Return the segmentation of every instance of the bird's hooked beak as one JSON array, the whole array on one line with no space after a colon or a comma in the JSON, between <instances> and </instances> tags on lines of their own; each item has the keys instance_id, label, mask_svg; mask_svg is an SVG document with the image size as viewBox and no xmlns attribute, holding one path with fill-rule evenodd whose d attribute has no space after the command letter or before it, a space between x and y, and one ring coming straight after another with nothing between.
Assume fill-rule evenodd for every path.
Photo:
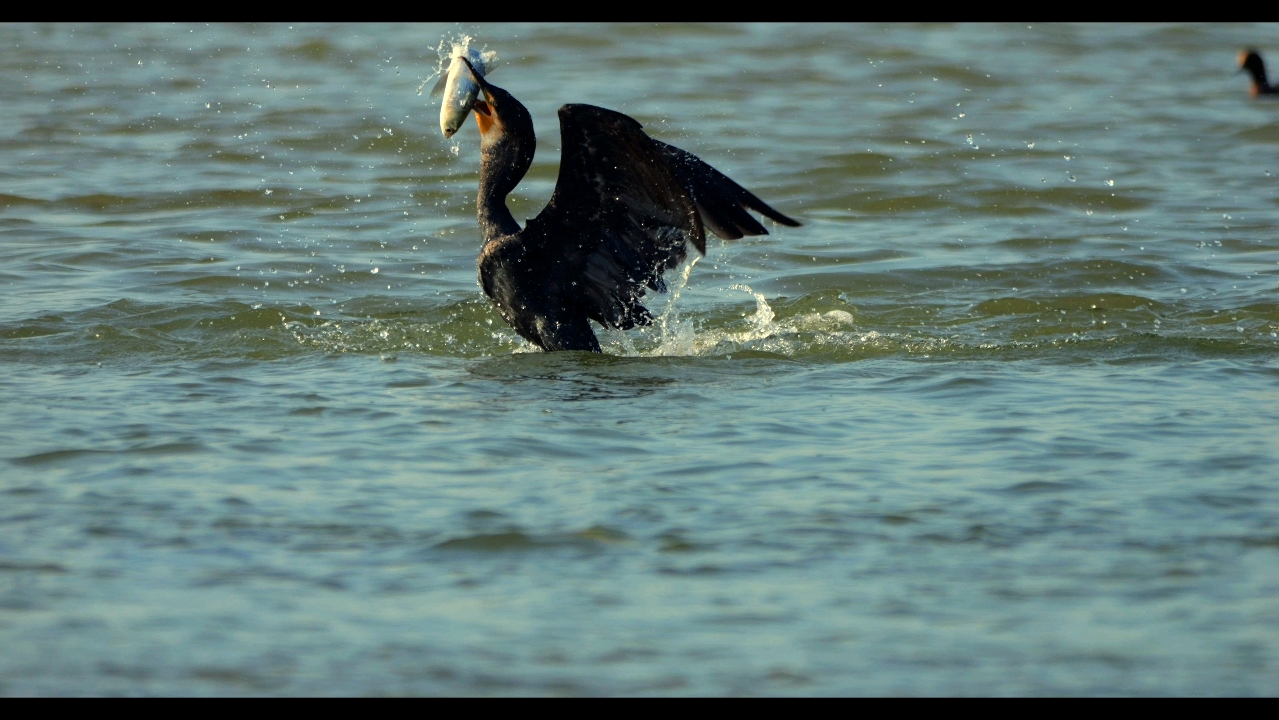
<instances>
[{"instance_id":1,"label":"bird's hooked beak","mask_svg":"<svg viewBox=\"0 0 1279 720\"><path fill-rule=\"evenodd\" d=\"M473 104L473 108L482 137L486 135L492 129L496 122L494 110L493 96L489 88L491 87L482 76L465 57L461 57L484 96L484 100L476 99Z\"/></svg>"}]
</instances>

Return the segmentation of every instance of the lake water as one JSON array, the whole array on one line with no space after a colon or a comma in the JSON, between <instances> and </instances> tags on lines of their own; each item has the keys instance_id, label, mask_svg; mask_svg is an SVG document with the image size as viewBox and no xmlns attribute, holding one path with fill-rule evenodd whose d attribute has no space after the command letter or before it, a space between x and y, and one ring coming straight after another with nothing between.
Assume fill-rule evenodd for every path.
<instances>
[{"instance_id":1,"label":"lake water","mask_svg":"<svg viewBox=\"0 0 1279 720\"><path fill-rule=\"evenodd\" d=\"M0 694L1279 694L1279 103L1251 101L1234 55L1252 43L1279 64L1276 26L0 26ZM632 114L656 137L694 152L805 225L739 241L710 240L707 257L668 273L669 295L650 297L653 329L600 333L606 355L538 353L509 330L476 285L478 133L472 123L445 141L429 91L441 40L468 32L500 57L491 79L529 106L541 137L536 162L509 204L518 219L535 215L552 193L558 165L557 106L584 101Z\"/></svg>"}]
</instances>

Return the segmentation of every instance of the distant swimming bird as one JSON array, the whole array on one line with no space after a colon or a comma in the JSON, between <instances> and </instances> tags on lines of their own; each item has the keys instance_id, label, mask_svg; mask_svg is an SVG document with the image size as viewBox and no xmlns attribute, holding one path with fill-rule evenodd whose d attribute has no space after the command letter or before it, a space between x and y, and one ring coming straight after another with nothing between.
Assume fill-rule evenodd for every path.
<instances>
[{"instance_id":1,"label":"distant swimming bird","mask_svg":"<svg viewBox=\"0 0 1279 720\"><path fill-rule=\"evenodd\" d=\"M1264 63L1257 50L1251 48L1239 51L1238 62L1241 72L1246 71L1250 73L1252 79L1250 87L1250 96L1255 97L1262 95L1272 95L1279 94L1279 89L1268 84Z\"/></svg>"},{"instance_id":2,"label":"distant swimming bird","mask_svg":"<svg viewBox=\"0 0 1279 720\"><path fill-rule=\"evenodd\" d=\"M484 97L472 106L481 134L481 166L477 211L485 243L478 260L480 285L504 318L521 336L545 350L601 351L589 319L609 328L628 329L654 321L640 300L646 288L664 292L663 272L684 260L688 241L705 255L705 227L726 240L769 232L745 210L751 209L783 225L797 226L801 223L781 214L694 155L646 136L639 122L623 114L591 105L570 104L560 107L561 161L556 186L548 205L521 229L504 202L531 166L537 141L529 111L511 94L491 84L464 59Z\"/></svg>"}]
</instances>

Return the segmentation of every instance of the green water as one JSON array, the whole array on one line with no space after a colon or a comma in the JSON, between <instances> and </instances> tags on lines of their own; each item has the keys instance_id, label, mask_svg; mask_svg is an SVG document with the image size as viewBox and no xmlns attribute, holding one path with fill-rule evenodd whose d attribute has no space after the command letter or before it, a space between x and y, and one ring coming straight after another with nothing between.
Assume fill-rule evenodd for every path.
<instances>
[{"instance_id":1,"label":"green water","mask_svg":"<svg viewBox=\"0 0 1279 720\"><path fill-rule=\"evenodd\" d=\"M1234 53L1253 43L1279 63L1275 26L9 26L0 34L0 694L1277 694L1279 677L1279 104L1250 101ZM671 292L648 300L659 323L643 332L599 331L606 355L540 354L509 330L476 285L478 134L472 125L444 141L429 89L441 39L468 32L500 55L492 80L530 107L541 141L532 170L509 203L517 218L534 216L550 196L558 166L557 106L584 101L632 114L656 137L696 153L805 226L733 242L710 239L707 257L667 273Z\"/></svg>"}]
</instances>

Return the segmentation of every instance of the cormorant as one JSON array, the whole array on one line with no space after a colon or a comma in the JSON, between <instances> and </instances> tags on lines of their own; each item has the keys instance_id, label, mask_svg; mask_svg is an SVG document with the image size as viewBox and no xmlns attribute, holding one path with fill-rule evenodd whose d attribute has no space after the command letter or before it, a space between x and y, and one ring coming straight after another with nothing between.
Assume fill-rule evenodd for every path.
<instances>
[{"instance_id":1,"label":"cormorant","mask_svg":"<svg viewBox=\"0 0 1279 720\"><path fill-rule=\"evenodd\" d=\"M601 352L590 319L606 327L625 329L651 324L654 318L640 302L646 288L664 292L663 272L684 260L688 241L705 255L705 228L728 240L768 232L746 209L750 209L789 227L801 224L777 211L692 154L648 137L637 120L621 113L585 104L568 104L560 107L561 161L555 190L547 206L521 230L504 201L529 169L535 152L535 132L529 111L509 93L489 83L467 62L483 96L472 106L481 134L481 167L477 207L484 245L478 260L480 285L504 318L524 338L547 351L568 350Z\"/></svg>"},{"instance_id":2,"label":"cormorant","mask_svg":"<svg viewBox=\"0 0 1279 720\"><path fill-rule=\"evenodd\" d=\"M1254 49L1249 48L1238 52L1238 63L1241 72L1246 70L1251 75L1252 81L1250 85L1250 96L1255 97L1262 95L1272 95L1279 94L1279 89L1268 84L1264 63L1259 53Z\"/></svg>"}]
</instances>

